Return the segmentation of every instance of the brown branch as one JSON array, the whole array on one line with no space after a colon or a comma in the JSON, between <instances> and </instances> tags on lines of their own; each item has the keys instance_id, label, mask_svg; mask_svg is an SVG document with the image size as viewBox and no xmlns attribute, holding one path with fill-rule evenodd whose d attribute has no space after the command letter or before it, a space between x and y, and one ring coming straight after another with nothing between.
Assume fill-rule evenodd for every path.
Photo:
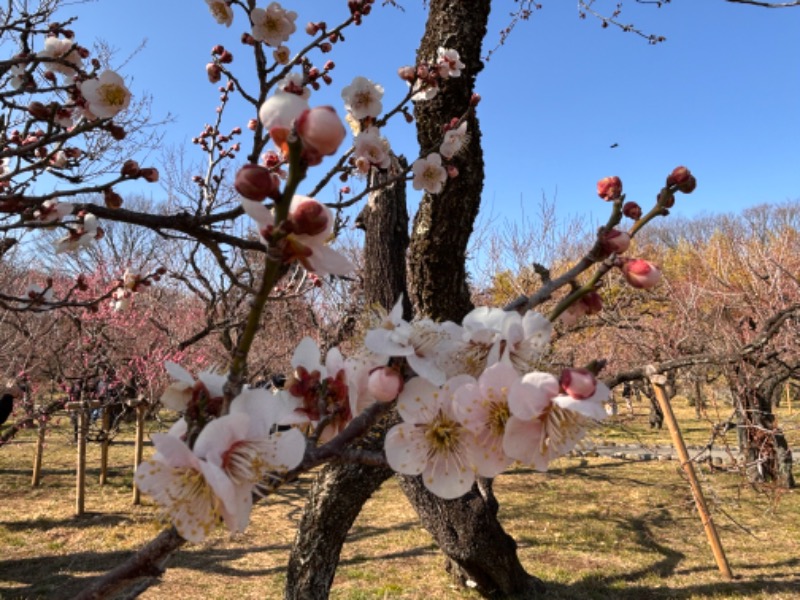
<instances>
[{"instance_id":1,"label":"brown branch","mask_svg":"<svg viewBox=\"0 0 800 600\"><path fill-rule=\"evenodd\" d=\"M116 592L123 588L128 586L130 581L145 578L150 578L151 582L147 584L148 588L164 571L163 564L170 555L186 543L185 539L180 536L176 529L172 527L163 531L155 538L122 564L95 580L76 596L74 600L99 600L110 597ZM139 586L139 592L144 590Z\"/></svg>"}]
</instances>

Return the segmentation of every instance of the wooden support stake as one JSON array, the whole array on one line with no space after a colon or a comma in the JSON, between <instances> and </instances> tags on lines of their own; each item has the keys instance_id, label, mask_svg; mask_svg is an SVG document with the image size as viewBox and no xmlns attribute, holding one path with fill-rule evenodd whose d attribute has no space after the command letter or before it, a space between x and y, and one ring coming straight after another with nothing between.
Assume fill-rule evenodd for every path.
<instances>
[{"instance_id":1,"label":"wooden support stake","mask_svg":"<svg viewBox=\"0 0 800 600\"><path fill-rule=\"evenodd\" d=\"M143 455L144 431L144 418L146 410L146 406L144 402L139 402L136 406L136 422L135 445L134 468L134 473L142 461ZM140 491L135 482L134 477L133 490L133 505L140 505Z\"/></svg>"},{"instance_id":2,"label":"wooden support stake","mask_svg":"<svg viewBox=\"0 0 800 600\"><path fill-rule=\"evenodd\" d=\"M80 516L84 515L85 495L86 455L86 440L88 416L86 408L77 409L78 427L78 441L76 487L76 494L75 515Z\"/></svg>"},{"instance_id":3,"label":"wooden support stake","mask_svg":"<svg viewBox=\"0 0 800 600\"><path fill-rule=\"evenodd\" d=\"M99 483L101 486L106 484L107 480L108 455L109 449L110 419L109 408L107 406L102 409L102 431L101 454L100 458L101 462L100 466Z\"/></svg>"},{"instance_id":4,"label":"wooden support stake","mask_svg":"<svg viewBox=\"0 0 800 600\"><path fill-rule=\"evenodd\" d=\"M666 376L656 373L655 368L648 367L649 378L662 411L683 468L689 480L696 505L719 570L725 578L732 580L733 576L712 518L708 510L702 491L676 419L665 390Z\"/></svg>"},{"instance_id":5,"label":"wooden support stake","mask_svg":"<svg viewBox=\"0 0 800 600\"><path fill-rule=\"evenodd\" d=\"M792 398L790 382L788 380L785 384L784 392L785 390L785 396L788 408L788 413L791 417L793 411L792 410Z\"/></svg>"},{"instance_id":6,"label":"wooden support stake","mask_svg":"<svg viewBox=\"0 0 800 600\"><path fill-rule=\"evenodd\" d=\"M44 443L45 439L46 426L45 422L40 421L38 427L38 432L34 460L31 486L35 487L39 486L41 477L41 469Z\"/></svg>"}]
</instances>

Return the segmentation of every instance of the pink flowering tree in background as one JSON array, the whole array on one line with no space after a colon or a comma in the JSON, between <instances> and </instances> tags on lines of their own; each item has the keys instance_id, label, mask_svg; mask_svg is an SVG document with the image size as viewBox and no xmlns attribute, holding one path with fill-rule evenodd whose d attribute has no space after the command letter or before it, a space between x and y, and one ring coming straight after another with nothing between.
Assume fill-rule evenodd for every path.
<instances>
[{"instance_id":1,"label":"pink flowering tree in background","mask_svg":"<svg viewBox=\"0 0 800 600\"><path fill-rule=\"evenodd\" d=\"M646 291L657 285L662 272L655 263L627 254L632 240L654 218L667 215L679 195L693 192L697 181L685 166L670 171L652 208L626 200L618 176L598 182L597 195L609 205L609 216L584 255L503 306L475 306L466 271L467 247L480 204L483 166L475 82L491 2L430 1L427 27L413 63L397 70L408 86L405 96L389 100L380 84L360 76L348 83L335 81L332 55L349 27L368 26L373 0L348 0L338 26L312 21L303 26L288 4L206 0L212 19L247 33L213 45L205 75L221 96L214 118L192 141L205 166L186 174L176 162L162 168L171 192L162 205L146 207L123 198L125 181L159 181L161 171L137 163L136 145L119 145L131 131L147 134L124 78L75 42L70 21L51 25L53 2L29 16L4 15L6 31L18 33L19 50L4 62L2 97L6 125L0 198L3 265L23 263L32 253L27 237L51 235L52 251L60 256L92 254L113 226L147 230L164 245L152 256L117 253L114 261L75 262L72 273L42 273L0 297L4 311L28 314L67 313L73 329L55 322L63 341L79 357L68 367L80 375L108 360L120 379L138 378L157 391L162 405L182 415L169 431L151 436L156 452L136 470L136 484L156 502L172 525L116 569L86 586L78 597L102 597L129 585L153 585L156 566L187 542L200 542L223 528L235 533L247 529L254 501L321 464L288 565L286 597L323 597L330 588L344 536L369 495L393 473L442 550L455 579L487 597L537 597L543 585L519 563L515 542L501 527L491 481L516 461L540 470L572 449L603 415L610 388L598 377L605 363L599 355L581 365L552 365L550 357L554 321L575 321L603 310L598 291L608 273L619 274L630 287ZM395 155L382 129L392 118L415 122L420 154L411 161ZM332 243L348 223L345 208L363 206L355 224L365 232L361 254ZM253 385L273 356L282 352L287 380L277 394ZM405 184L424 193L409 234ZM318 105L314 93L324 85L341 89L341 106ZM335 202L324 204L316 197L335 180L348 183ZM289 313L300 315L293 329L272 327ZM248 121L227 126L233 104ZM96 148L108 159L96 165Z\"/></svg>"}]
</instances>

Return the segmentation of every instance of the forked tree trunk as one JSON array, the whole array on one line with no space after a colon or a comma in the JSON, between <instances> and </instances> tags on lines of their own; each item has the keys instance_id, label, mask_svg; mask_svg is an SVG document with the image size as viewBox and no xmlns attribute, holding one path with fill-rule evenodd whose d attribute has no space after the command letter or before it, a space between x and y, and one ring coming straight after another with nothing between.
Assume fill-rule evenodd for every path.
<instances>
[{"instance_id":1,"label":"forked tree trunk","mask_svg":"<svg viewBox=\"0 0 800 600\"><path fill-rule=\"evenodd\" d=\"M483 180L483 162L477 118L472 115L468 118L469 143L454 161L460 176L448 181L443 194L424 196L415 219L409 252L408 276L409 292L416 312L442 320L460 321L472 307L466 275L466 248L479 209ZM490 598L537 598L544 591L541 582L527 573L516 555L516 544L497 521L498 506L489 481L483 481L462 499L446 501L429 494L418 477L401 477L401 487L417 511L423 525L432 534L447 558L446 568L456 580ZM289 566L286 600L326 598L345 537L361 506L389 474L388 470L371 467L332 465L326 468L317 480L298 532ZM481 68L480 47L486 32L490 0L459 1L429 0L429 20L417 55L420 61L435 60L438 47L457 49L466 67L461 78L448 80L436 99L417 105L418 137L423 154L437 150L442 136L442 125L467 112L474 87L475 77ZM367 231L365 246L365 295L367 304L378 302L388 308L398 296L398 265L404 264L405 249L397 225L399 205L386 202L386 194L377 194L359 218ZM369 444L383 439L370 436Z\"/></svg>"},{"instance_id":2,"label":"forked tree trunk","mask_svg":"<svg viewBox=\"0 0 800 600\"><path fill-rule=\"evenodd\" d=\"M347 534L366 501L393 472L387 467L334 463L325 466L313 484L296 536L287 569L285 600L317 600L328 596ZM390 310L401 293L408 300L405 291L405 254L408 244L408 229L409 219L406 205L405 182L382 189L372 195L356 221L358 227L365 231L364 257L366 262L363 283L364 299L367 306L378 304ZM388 421L375 426L360 446L372 450L381 450ZM379 175L371 180L371 184L379 184L383 176Z\"/></svg>"}]
</instances>

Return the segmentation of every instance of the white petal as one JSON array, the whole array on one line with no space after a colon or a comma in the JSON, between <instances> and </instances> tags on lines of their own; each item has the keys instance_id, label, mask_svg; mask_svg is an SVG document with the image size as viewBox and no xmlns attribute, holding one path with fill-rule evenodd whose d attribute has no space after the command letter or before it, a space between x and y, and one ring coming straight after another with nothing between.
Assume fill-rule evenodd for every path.
<instances>
[{"instance_id":1,"label":"white petal","mask_svg":"<svg viewBox=\"0 0 800 600\"><path fill-rule=\"evenodd\" d=\"M194 376L190 372L180 365L171 361L165 361L164 364L165 369L171 378L177 381L193 386L195 382Z\"/></svg>"},{"instance_id":2,"label":"white petal","mask_svg":"<svg viewBox=\"0 0 800 600\"><path fill-rule=\"evenodd\" d=\"M427 463L427 446L425 442L424 435L420 429L405 423L401 423L391 428L386 436L384 445L387 462L392 469L400 474L417 475L423 472Z\"/></svg>"}]
</instances>

